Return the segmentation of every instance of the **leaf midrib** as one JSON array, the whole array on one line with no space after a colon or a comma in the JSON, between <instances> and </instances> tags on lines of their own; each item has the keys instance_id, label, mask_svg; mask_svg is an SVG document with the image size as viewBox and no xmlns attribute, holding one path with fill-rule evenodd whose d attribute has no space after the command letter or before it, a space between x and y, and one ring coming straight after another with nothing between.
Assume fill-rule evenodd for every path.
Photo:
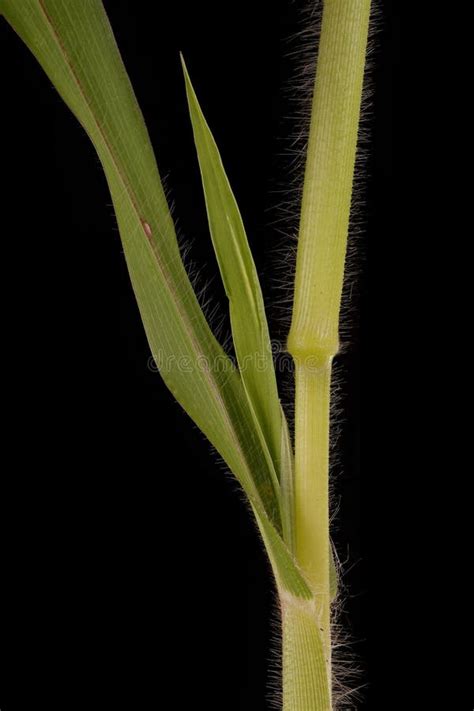
<instances>
[{"instance_id":1,"label":"leaf midrib","mask_svg":"<svg viewBox=\"0 0 474 711\"><path fill-rule=\"evenodd\" d=\"M46 8L43 0L37 0L47 26L64 60L82 98L102 139L121 184L145 236L145 241L152 253L159 269L174 306L179 315L185 331L194 349L197 358L205 355L200 346L186 312L183 308L156 247L151 241L144 226L146 220L140 213L134 192L122 171L119 163L103 129L95 114L72 63L52 20ZM239 439L232 424L227 408L221 396L219 386L205 367L202 371L214 400L222 414L223 423L229 438L236 451L248 477L249 485L254 486L252 475ZM234 369L235 374L240 380L240 374ZM254 496L260 498L259 494L255 491ZM277 503L280 499L276 491Z\"/></svg>"}]
</instances>

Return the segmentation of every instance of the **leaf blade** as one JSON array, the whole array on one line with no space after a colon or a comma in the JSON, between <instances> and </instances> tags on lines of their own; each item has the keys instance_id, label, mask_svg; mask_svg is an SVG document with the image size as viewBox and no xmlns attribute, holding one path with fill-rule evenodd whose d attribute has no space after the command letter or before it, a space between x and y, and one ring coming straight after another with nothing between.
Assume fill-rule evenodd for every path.
<instances>
[{"instance_id":1,"label":"leaf blade","mask_svg":"<svg viewBox=\"0 0 474 711\"><path fill-rule=\"evenodd\" d=\"M32 52L92 140L103 166L112 196L131 279L152 352L158 359L162 376L176 398L221 454L240 482L250 501L267 548L279 587L301 598L308 599L312 594L281 536L280 505L259 437L251 421L246 394L239 376L210 331L182 264L173 225L146 129L101 2L97 0L83 0L79 3L71 3L66 0L0 0L0 10ZM198 365L201 357L213 365L219 360L224 367L201 372ZM179 367L180 360L190 358L191 369Z\"/></svg>"},{"instance_id":2,"label":"leaf blade","mask_svg":"<svg viewBox=\"0 0 474 711\"><path fill-rule=\"evenodd\" d=\"M233 339L241 374L248 397L268 448L277 473L280 474L281 458L282 416L276 380L269 332L261 288L240 212L224 168L218 148L201 109L182 55L181 57L194 139L199 162L211 236L219 267L229 303Z\"/></svg>"},{"instance_id":3,"label":"leaf blade","mask_svg":"<svg viewBox=\"0 0 474 711\"><path fill-rule=\"evenodd\" d=\"M125 70L102 4L96 0L84 0L80 3L70 3L63 0L26 0L21 3L2 0L0 7L7 19L34 54L93 142L103 166L112 197L131 280L152 352L156 359L168 388L224 458L250 498L260 498L271 521L280 529L279 497L250 417L245 393L239 376L210 331L183 266L172 221L146 128Z\"/></svg>"}]
</instances>

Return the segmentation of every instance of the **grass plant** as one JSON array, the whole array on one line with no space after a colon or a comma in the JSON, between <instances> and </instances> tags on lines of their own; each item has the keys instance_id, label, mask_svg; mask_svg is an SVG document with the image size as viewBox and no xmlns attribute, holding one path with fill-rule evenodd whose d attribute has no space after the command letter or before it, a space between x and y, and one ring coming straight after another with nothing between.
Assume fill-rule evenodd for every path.
<instances>
[{"instance_id":1,"label":"grass plant","mask_svg":"<svg viewBox=\"0 0 474 711\"><path fill-rule=\"evenodd\" d=\"M115 210L128 269L148 341L166 385L223 458L247 496L271 562L281 606L282 632L282 702L284 711L330 711L334 708L331 689L331 602L336 593L337 581L331 551L329 524L329 412L332 361L339 348L339 319L371 0L325 0L314 90L301 211L292 321L288 342L296 371L295 442L291 438L279 396L262 293L241 215L216 145L183 62L185 84L211 237L228 301L237 364L230 359L210 329L182 261L173 222L148 134L101 0L0 0L0 11L34 55L94 144L106 176Z\"/></svg>"}]
</instances>

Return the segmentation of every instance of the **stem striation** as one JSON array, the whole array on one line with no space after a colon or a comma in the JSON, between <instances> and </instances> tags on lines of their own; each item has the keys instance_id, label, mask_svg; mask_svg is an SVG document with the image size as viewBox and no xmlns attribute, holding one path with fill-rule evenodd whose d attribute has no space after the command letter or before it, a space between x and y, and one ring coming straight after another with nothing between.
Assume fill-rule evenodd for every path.
<instances>
[{"instance_id":1,"label":"stem striation","mask_svg":"<svg viewBox=\"0 0 474 711\"><path fill-rule=\"evenodd\" d=\"M339 347L339 318L347 240L370 11L370 0L325 0L314 93L301 213L292 323L288 340L288 349L295 361L296 382L295 461L295 555L315 595L314 618L298 617L298 625L315 624L321 636L329 685L331 673L329 492L329 424L331 365ZM298 683L292 685L300 690L291 702L284 690L285 711L327 711L332 704L322 706L314 693L311 702L299 701L310 697L308 675L302 671ZM284 686L290 683L288 673L284 670ZM303 639L306 635L300 630L294 640ZM298 675L298 665L291 672ZM287 651L287 658L294 657L291 653Z\"/></svg>"}]
</instances>

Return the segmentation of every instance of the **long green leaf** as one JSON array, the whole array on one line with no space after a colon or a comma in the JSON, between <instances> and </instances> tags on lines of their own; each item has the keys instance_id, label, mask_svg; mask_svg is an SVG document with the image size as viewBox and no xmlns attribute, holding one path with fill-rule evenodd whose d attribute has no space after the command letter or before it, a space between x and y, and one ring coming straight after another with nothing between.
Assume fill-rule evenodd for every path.
<instances>
[{"instance_id":1,"label":"long green leaf","mask_svg":"<svg viewBox=\"0 0 474 711\"><path fill-rule=\"evenodd\" d=\"M279 587L300 598L311 598L311 592L281 537L280 493L273 469L269 467L259 433L256 429L241 378L215 339L200 308L182 263L174 228L146 128L120 57L106 14L99 0L72 2L68 0L0 0L0 11L32 52L90 137L101 160L112 196L129 272L150 346L165 382L176 398L221 454L239 480L249 499L267 547Z\"/></svg>"},{"instance_id":2,"label":"long green leaf","mask_svg":"<svg viewBox=\"0 0 474 711\"><path fill-rule=\"evenodd\" d=\"M222 455L249 495L255 497L258 492L270 519L280 529L279 496L273 474L269 469L253 426L240 377L214 338L202 313L182 263L173 225L147 132L102 5L98 0L71 2L64 0L2 0L0 7L6 18L29 47L91 138L104 168L112 197L131 279L152 352L169 389Z\"/></svg>"},{"instance_id":3,"label":"long green leaf","mask_svg":"<svg viewBox=\"0 0 474 711\"><path fill-rule=\"evenodd\" d=\"M278 473L280 473L282 430L282 411L280 407L268 327L261 288L240 212L225 171L217 146L201 109L183 58L182 59L189 108L202 179L211 236L229 303L233 340L242 377L248 397Z\"/></svg>"}]
</instances>

